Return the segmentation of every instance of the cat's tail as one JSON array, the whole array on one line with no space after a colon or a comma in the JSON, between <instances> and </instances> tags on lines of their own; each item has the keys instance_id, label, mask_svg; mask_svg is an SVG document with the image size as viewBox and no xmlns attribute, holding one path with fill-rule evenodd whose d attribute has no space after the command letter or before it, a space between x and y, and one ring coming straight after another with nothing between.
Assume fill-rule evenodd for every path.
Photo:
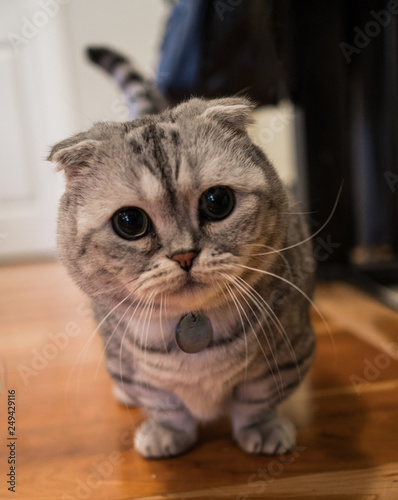
<instances>
[{"instance_id":1,"label":"cat's tail","mask_svg":"<svg viewBox=\"0 0 398 500\"><path fill-rule=\"evenodd\" d=\"M155 82L146 77L134 67L131 61L119 53L106 47L88 47L86 51L89 60L103 68L117 83L124 93L129 111L130 118L135 119L148 114L157 114L163 111L167 106L167 102L163 97L157 88Z\"/></svg>"}]
</instances>

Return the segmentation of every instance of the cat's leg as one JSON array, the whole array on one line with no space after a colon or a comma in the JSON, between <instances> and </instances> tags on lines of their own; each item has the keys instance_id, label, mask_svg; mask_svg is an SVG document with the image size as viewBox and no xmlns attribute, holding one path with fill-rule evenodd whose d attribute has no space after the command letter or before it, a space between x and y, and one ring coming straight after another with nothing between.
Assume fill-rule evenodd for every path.
<instances>
[{"instance_id":1,"label":"cat's leg","mask_svg":"<svg viewBox=\"0 0 398 500\"><path fill-rule=\"evenodd\" d=\"M296 442L296 431L294 425L286 418L278 415L276 408L275 398L278 399L278 395L273 394L268 391L266 386L261 387L261 385L248 381L239 385L235 389L231 406L231 416L234 438L242 449L249 453L271 455L276 454L280 455L284 454L293 448Z\"/></svg>"},{"instance_id":2,"label":"cat's leg","mask_svg":"<svg viewBox=\"0 0 398 500\"><path fill-rule=\"evenodd\" d=\"M108 356L107 364L108 370L115 383L113 391L116 398L120 403L129 406L140 406L149 418L139 428L136 432L134 441L136 450L145 458L160 458L178 455L186 451L195 444L197 437L197 423L183 403L175 394L154 385L150 378L136 372L131 369L132 362L127 358L124 362L126 368L124 372L129 374L120 375L120 362L119 358Z\"/></svg>"},{"instance_id":3,"label":"cat's leg","mask_svg":"<svg viewBox=\"0 0 398 500\"><path fill-rule=\"evenodd\" d=\"M178 455L183 453L192 447L195 443L197 439L197 423L181 401L173 393L157 389L150 391L144 398L140 393L139 402L140 406L147 414L149 418L142 424L136 432L134 442L136 450L145 458L164 458Z\"/></svg>"}]
</instances>

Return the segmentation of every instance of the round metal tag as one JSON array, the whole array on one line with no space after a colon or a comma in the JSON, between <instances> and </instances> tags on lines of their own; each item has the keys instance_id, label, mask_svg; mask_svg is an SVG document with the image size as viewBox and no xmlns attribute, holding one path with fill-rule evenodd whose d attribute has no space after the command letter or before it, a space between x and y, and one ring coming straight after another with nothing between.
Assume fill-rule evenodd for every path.
<instances>
[{"instance_id":1,"label":"round metal tag","mask_svg":"<svg viewBox=\"0 0 398 500\"><path fill-rule=\"evenodd\" d=\"M212 325L208 317L201 313L189 313L183 316L182 316L176 328L176 341L181 350L187 353L196 353L202 351L208 346L212 339L213 333Z\"/></svg>"}]
</instances>

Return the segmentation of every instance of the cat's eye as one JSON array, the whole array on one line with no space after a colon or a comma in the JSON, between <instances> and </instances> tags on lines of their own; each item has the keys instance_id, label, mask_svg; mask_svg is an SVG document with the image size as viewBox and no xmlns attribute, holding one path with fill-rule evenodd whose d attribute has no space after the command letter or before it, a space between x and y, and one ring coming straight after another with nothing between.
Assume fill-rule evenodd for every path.
<instances>
[{"instance_id":1,"label":"cat's eye","mask_svg":"<svg viewBox=\"0 0 398 500\"><path fill-rule=\"evenodd\" d=\"M148 234L151 227L150 220L147 214L142 209L135 207L129 207L118 210L112 217L112 225L115 232L118 235L122 238L128 240L136 240Z\"/></svg>"},{"instance_id":2,"label":"cat's eye","mask_svg":"<svg viewBox=\"0 0 398 500\"><path fill-rule=\"evenodd\" d=\"M199 201L199 214L205 219L215 221L225 219L232 211L235 205L235 199L233 191L229 187L223 186L216 186L210 188L203 193L202 194Z\"/></svg>"}]
</instances>

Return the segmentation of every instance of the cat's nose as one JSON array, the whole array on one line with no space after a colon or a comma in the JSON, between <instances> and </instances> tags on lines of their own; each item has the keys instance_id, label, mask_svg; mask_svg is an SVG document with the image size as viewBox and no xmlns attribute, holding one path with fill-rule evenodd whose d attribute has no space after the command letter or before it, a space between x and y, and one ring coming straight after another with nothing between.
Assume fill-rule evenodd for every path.
<instances>
[{"instance_id":1,"label":"cat's nose","mask_svg":"<svg viewBox=\"0 0 398 500\"><path fill-rule=\"evenodd\" d=\"M194 251L190 251L185 253L179 253L175 254L170 258L173 260L179 263L180 267L185 271L189 271L192 266L193 261L194 259L198 254L198 252Z\"/></svg>"}]
</instances>

